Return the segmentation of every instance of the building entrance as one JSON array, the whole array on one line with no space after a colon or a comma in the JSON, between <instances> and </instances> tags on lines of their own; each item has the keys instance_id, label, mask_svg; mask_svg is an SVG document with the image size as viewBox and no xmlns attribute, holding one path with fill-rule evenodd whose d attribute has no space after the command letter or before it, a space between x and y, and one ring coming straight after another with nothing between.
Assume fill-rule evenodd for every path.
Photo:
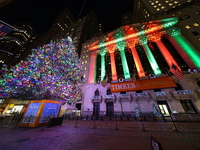
<instances>
[{"instance_id":1,"label":"building entrance","mask_svg":"<svg viewBox=\"0 0 200 150\"><path fill-rule=\"evenodd\" d=\"M106 105L106 112L107 116L114 116L114 109L113 102L107 102Z\"/></svg>"},{"instance_id":2,"label":"building entrance","mask_svg":"<svg viewBox=\"0 0 200 150\"><path fill-rule=\"evenodd\" d=\"M100 108L100 103L99 102L95 102L93 105L93 116L97 116L95 117L99 116Z\"/></svg>"}]
</instances>

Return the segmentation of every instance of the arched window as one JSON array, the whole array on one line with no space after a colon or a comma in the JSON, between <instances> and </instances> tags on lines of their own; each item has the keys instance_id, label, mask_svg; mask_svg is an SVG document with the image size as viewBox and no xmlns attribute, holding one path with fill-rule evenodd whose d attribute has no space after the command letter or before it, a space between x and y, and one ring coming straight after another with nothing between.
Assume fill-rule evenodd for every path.
<instances>
[{"instance_id":1,"label":"arched window","mask_svg":"<svg viewBox=\"0 0 200 150\"><path fill-rule=\"evenodd\" d=\"M110 88L108 89L107 90L107 95L112 95Z\"/></svg>"},{"instance_id":2,"label":"arched window","mask_svg":"<svg viewBox=\"0 0 200 150\"><path fill-rule=\"evenodd\" d=\"M99 96L99 91L100 90L96 89L95 94L95 96Z\"/></svg>"}]
</instances>

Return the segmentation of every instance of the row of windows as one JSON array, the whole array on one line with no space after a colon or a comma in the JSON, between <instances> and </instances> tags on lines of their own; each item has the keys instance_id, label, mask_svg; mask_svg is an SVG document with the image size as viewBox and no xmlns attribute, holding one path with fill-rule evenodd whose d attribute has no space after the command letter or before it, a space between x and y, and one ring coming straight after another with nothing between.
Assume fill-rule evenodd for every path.
<instances>
[{"instance_id":1,"label":"row of windows","mask_svg":"<svg viewBox=\"0 0 200 150\"><path fill-rule=\"evenodd\" d=\"M198 27L199 25L200 24L196 22L192 24L194 25L192 26ZM190 25L186 25L185 27L186 29L190 29L192 27Z\"/></svg>"},{"instance_id":2,"label":"row of windows","mask_svg":"<svg viewBox=\"0 0 200 150\"><path fill-rule=\"evenodd\" d=\"M83 60L82 64L86 64L88 62L86 61L84 62Z\"/></svg>"}]
</instances>

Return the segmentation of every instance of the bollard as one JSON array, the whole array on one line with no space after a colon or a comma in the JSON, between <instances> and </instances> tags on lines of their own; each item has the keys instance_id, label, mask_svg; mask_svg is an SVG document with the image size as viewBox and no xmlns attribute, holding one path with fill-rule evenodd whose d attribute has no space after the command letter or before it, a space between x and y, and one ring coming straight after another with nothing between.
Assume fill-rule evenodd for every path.
<instances>
[{"instance_id":1,"label":"bollard","mask_svg":"<svg viewBox=\"0 0 200 150\"><path fill-rule=\"evenodd\" d=\"M76 123L74 128L78 127L78 124L77 126L78 122L78 116L76 116Z\"/></svg>"},{"instance_id":2,"label":"bollard","mask_svg":"<svg viewBox=\"0 0 200 150\"><path fill-rule=\"evenodd\" d=\"M130 121L129 115L127 115L127 120Z\"/></svg>"},{"instance_id":3,"label":"bollard","mask_svg":"<svg viewBox=\"0 0 200 150\"><path fill-rule=\"evenodd\" d=\"M115 130L118 130L117 117L116 115L115 117L116 126Z\"/></svg>"},{"instance_id":4,"label":"bollard","mask_svg":"<svg viewBox=\"0 0 200 150\"><path fill-rule=\"evenodd\" d=\"M96 119L94 118L93 117L94 123L93 129L96 129Z\"/></svg>"},{"instance_id":5,"label":"bollard","mask_svg":"<svg viewBox=\"0 0 200 150\"><path fill-rule=\"evenodd\" d=\"M134 114L134 120L137 120L136 116Z\"/></svg>"},{"instance_id":6,"label":"bollard","mask_svg":"<svg viewBox=\"0 0 200 150\"><path fill-rule=\"evenodd\" d=\"M120 117L121 122L123 120L121 114Z\"/></svg>"}]
</instances>

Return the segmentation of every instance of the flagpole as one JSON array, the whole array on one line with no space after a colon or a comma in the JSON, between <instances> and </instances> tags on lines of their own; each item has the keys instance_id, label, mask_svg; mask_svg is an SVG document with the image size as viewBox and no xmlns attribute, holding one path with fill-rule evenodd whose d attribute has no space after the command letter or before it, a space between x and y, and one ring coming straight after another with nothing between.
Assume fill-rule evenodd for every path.
<instances>
[{"instance_id":1,"label":"flagpole","mask_svg":"<svg viewBox=\"0 0 200 150\"><path fill-rule=\"evenodd\" d=\"M0 23L5 24L7 26L12 28L13 29L18 29L8 24L1 20L0 19Z\"/></svg>"}]
</instances>

